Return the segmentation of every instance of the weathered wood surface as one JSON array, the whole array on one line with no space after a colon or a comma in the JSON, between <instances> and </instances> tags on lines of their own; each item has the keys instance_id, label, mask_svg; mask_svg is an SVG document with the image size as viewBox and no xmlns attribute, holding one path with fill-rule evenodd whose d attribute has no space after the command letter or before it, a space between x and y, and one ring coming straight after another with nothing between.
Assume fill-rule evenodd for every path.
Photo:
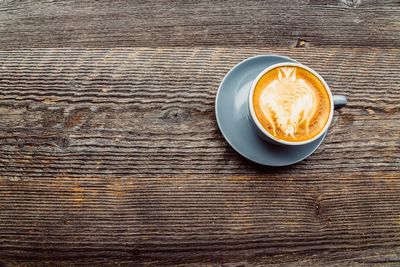
<instances>
[{"instance_id":1,"label":"weathered wood surface","mask_svg":"<svg viewBox=\"0 0 400 267\"><path fill-rule=\"evenodd\" d=\"M204 266L400 266L400 3L396 1L324 0L266 1L36 1L0 1L0 156L0 266L115 266ZM326 141L310 158L296 165L279 169L263 168L244 159L231 149L217 129L214 112L214 99L220 81L232 66L249 56L272 53L288 55L319 71L329 83L334 93L348 95L349 105L336 113Z\"/></svg>"},{"instance_id":2,"label":"weathered wood surface","mask_svg":"<svg viewBox=\"0 0 400 267\"><path fill-rule=\"evenodd\" d=\"M236 0L220 1L209 0L203 1L111 1L107 0L97 1L13 1L5 0L0 2L0 48L11 49L18 47L64 47L68 46L103 47L140 46L249 46L264 47L273 46L294 47L301 38L307 46L341 47L345 46L358 47L400 47L399 21L400 13L400 4L398 0L297 0L247 1Z\"/></svg>"},{"instance_id":3,"label":"weathered wood surface","mask_svg":"<svg viewBox=\"0 0 400 267\"><path fill-rule=\"evenodd\" d=\"M104 264L108 263L161 265L214 263L229 266L279 264L290 265L339 265L400 264L400 104L399 49L276 49L190 48L125 48L121 49L48 49L1 52L0 101L0 261L7 266L27 261L42 265L60 263ZM239 61L252 55L274 53L288 55L314 68L326 78L334 92L349 96L349 106L337 112L326 141L310 158L299 164L283 169L267 169L248 162L233 151L222 138L216 126L214 114L214 99L219 82L230 68Z\"/></svg>"}]
</instances>

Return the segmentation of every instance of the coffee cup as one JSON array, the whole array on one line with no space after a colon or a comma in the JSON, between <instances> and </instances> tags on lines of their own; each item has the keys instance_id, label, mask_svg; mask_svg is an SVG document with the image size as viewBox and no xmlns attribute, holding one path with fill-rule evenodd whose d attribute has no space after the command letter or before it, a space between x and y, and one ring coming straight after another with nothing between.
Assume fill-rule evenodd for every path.
<instances>
[{"instance_id":1,"label":"coffee cup","mask_svg":"<svg viewBox=\"0 0 400 267\"><path fill-rule=\"evenodd\" d=\"M316 140L324 134L328 129L332 121L334 110L344 107L348 102L345 96L337 95L333 96L327 83L316 71L302 64L298 63L287 62L272 65L265 69L257 76L252 85L250 90L248 102L250 114L249 119L253 124L259 136L268 142L275 144L289 146L304 145Z\"/></svg>"}]
</instances>

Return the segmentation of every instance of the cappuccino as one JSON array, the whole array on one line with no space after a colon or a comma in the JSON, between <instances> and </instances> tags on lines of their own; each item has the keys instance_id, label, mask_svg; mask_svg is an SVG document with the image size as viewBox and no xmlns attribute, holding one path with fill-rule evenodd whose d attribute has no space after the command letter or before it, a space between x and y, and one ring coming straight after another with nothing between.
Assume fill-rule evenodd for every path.
<instances>
[{"instance_id":1,"label":"cappuccino","mask_svg":"<svg viewBox=\"0 0 400 267\"><path fill-rule=\"evenodd\" d=\"M332 108L331 103L330 95L321 80L311 72L299 66L281 66L273 69L264 74L258 81L254 89L252 100L254 112L261 126L273 136L277 139L293 142L307 141L320 133L328 122Z\"/></svg>"}]
</instances>

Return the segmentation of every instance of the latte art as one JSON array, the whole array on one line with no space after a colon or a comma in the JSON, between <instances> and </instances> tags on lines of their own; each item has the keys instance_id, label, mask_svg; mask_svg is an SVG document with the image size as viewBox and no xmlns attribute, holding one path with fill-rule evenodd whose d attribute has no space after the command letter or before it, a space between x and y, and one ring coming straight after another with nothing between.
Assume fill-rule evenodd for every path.
<instances>
[{"instance_id":1,"label":"latte art","mask_svg":"<svg viewBox=\"0 0 400 267\"><path fill-rule=\"evenodd\" d=\"M304 79L296 77L296 69L293 67L283 67L278 70L278 79L270 83L263 91L260 97L260 106L262 111L270 124L271 124L274 135L276 135L276 129L279 128L287 136L295 137L298 127L304 123L305 130L308 135L309 131L309 124L316 111L316 96L314 92Z\"/></svg>"},{"instance_id":2,"label":"latte art","mask_svg":"<svg viewBox=\"0 0 400 267\"><path fill-rule=\"evenodd\" d=\"M324 85L319 78L307 70L298 66L284 66L274 68L266 73L258 80L253 93L253 108L256 116L262 127L277 139L294 142L307 140L312 138L320 133L328 121L331 110L331 102L330 97Z\"/></svg>"}]
</instances>

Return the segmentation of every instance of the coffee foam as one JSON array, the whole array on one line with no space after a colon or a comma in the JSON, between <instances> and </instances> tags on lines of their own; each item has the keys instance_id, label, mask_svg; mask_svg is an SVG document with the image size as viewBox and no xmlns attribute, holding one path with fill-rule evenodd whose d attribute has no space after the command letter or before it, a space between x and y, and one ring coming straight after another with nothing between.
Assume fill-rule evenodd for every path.
<instances>
[{"instance_id":1,"label":"coffee foam","mask_svg":"<svg viewBox=\"0 0 400 267\"><path fill-rule=\"evenodd\" d=\"M280 128L286 136L290 136L295 138L295 134L299 125L305 122L306 133L309 133L309 123L316 111L316 97L313 90L304 79L296 77L296 69L291 67L284 67L279 69L278 78L269 84L263 91L259 100L261 109L273 128L274 135L276 135L276 128ZM275 114L275 120L272 118Z\"/></svg>"},{"instance_id":2,"label":"coffee foam","mask_svg":"<svg viewBox=\"0 0 400 267\"><path fill-rule=\"evenodd\" d=\"M323 85L319 80L320 86L316 86L316 82L308 77L317 78L308 72L304 76L305 70L300 68L301 76L297 74L298 67L279 67L271 77L262 86L258 88L258 93L254 105L259 107L257 117L263 117L261 124L275 137L289 141L300 141L309 139L316 135L323 127L328 119L329 111L324 105L330 101L325 89L317 89ZM321 96L321 91L326 94Z\"/></svg>"}]
</instances>

